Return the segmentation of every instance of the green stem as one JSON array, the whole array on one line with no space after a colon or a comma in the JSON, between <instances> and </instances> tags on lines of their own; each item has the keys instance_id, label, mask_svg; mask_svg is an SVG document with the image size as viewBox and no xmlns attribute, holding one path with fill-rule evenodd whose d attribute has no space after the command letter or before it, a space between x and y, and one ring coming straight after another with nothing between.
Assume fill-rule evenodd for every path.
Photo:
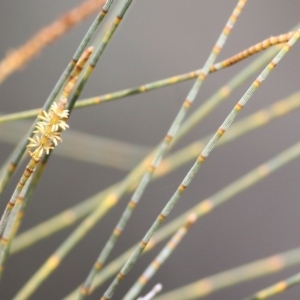
<instances>
[{"instance_id":1,"label":"green stem","mask_svg":"<svg viewBox=\"0 0 300 300\"><path fill-rule=\"evenodd\" d=\"M183 225L189 214L195 213L198 219L199 219L211 212L220 205L231 199L238 194L257 183L282 167L300 156L300 142L299 142L281 153L275 157L260 165L240 178L230 184L218 192L206 199L202 201L160 229L152 238L144 251L150 251L153 247L176 231L179 227ZM94 283L91 288L91 292L95 290L96 287L100 285L117 272L130 256L138 245L138 244L126 251L119 257L106 266L96 277ZM64 299L65 300L72 300L76 298L79 288Z\"/></svg>"},{"instance_id":2,"label":"green stem","mask_svg":"<svg viewBox=\"0 0 300 300\"><path fill-rule=\"evenodd\" d=\"M298 273L288 278L277 283L266 288L261 290L253 295L249 297L245 298L245 300L263 300L279 294L294 286L299 284L300 282L300 273Z\"/></svg>"},{"instance_id":3,"label":"green stem","mask_svg":"<svg viewBox=\"0 0 300 300\"><path fill-rule=\"evenodd\" d=\"M161 295L154 300L183 300L181 299L189 300L203 298L222 289L261 277L276 273L289 267L294 266L300 263L300 248L299 248L276 254L229 270L207 277Z\"/></svg>"},{"instance_id":4,"label":"green stem","mask_svg":"<svg viewBox=\"0 0 300 300\"><path fill-rule=\"evenodd\" d=\"M82 300L88 295L90 287L95 276L103 266L123 231L135 208L139 202L146 188L150 182L156 169L159 165L162 159L168 150L170 144L176 135L189 109L196 98L204 80L222 48L224 45L242 9L246 2L245 0L240 0L237 5L221 33L199 76L188 94L179 111L171 125L165 137L154 154L151 163L143 175L137 187L107 242L102 250L83 284L78 297L78 300Z\"/></svg>"},{"instance_id":5,"label":"green stem","mask_svg":"<svg viewBox=\"0 0 300 300\"><path fill-rule=\"evenodd\" d=\"M43 110L48 111L51 105L58 95L62 88L66 83L68 79L78 60L100 24L112 4L112 0L108 0L103 7L101 11L96 18L81 42L71 60L62 74L46 101L43 107ZM28 143L28 137L31 137L34 129L38 120L36 119L24 137L19 143L16 147L3 166L0 171L0 194L1 194L9 181L20 161L25 151L26 147Z\"/></svg>"},{"instance_id":6,"label":"green stem","mask_svg":"<svg viewBox=\"0 0 300 300\"><path fill-rule=\"evenodd\" d=\"M285 55L296 42L299 39L300 33L298 30L281 50L262 72L252 84L243 96L238 102L212 138L199 156L196 161L179 186L176 191L158 216L139 244L138 246L122 268L102 297L101 300L111 299L117 287L121 281L129 272L150 240L153 235L161 224L169 214L183 193L189 185L198 171L199 169L215 146L217 142L231 125L237 115L257 89L260 85L267 77L277 64Z\"/></svg>"}]
</instances>

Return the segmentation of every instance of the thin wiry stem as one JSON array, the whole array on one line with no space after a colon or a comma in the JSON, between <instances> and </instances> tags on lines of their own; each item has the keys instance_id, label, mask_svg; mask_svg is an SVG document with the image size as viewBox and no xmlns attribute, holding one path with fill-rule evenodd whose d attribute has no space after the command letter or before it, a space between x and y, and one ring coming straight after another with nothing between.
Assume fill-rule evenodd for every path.
<instances>
[{"instance_id":1,"label":"thin wiry stem","mask_svg":"<svg viewBox=\"0 0 300 300\"><path fill-rule=\"evenodd\" d=\"M32 142L26 147L38 147L33 153L29 152L32 157L38 162L43 155L43 151L47 151L47 155L53 148L53 142L56 146L57 141L61 141L60 134L59 132L55 132L55 134L50 142L42 140L54 134L52 131L59 131L68 127L64 122L64 120L58 120L59 123L55 124L55 122L50 121L50 115L43 111L41 116L38 117L42 120L37 124L35 133L41 134L41 137L37 136L28 139ZM1 239L0 248L0 262L1 270L3 270L3 265L8 255L8 248L20 225L24 215L25 205L22 208L20 203L20 207L16 207L16 212L12 217L10 226L5 231ZM65 87L62 93L61 98L57 107L60 108L60 103L64 102L64 108L67 104L67 98L74 86L80 74L93 51L93 47L89 47L83 53L70 74L68 83ZM36 176L33 185L28 187L27 190L32 192L33 189L42 173L48 158L44 156L41 167L38 171L39 176ZM107 1L99 16L98 24L103 19L113 1ZM64 118L68 117L68 110L61 112L57 111L53 117L60 118ZM24 196L28 198L29 192ZM70 100L74 102L74 97ZM73 103L68 107L72 107ZM49 127L46 123L49 122ZM51 107L56 104L54 103ZM52 109L53 113L54 109Z\"/></svg>"},{"instance_id":2,"label":"thin wiry stem","mask_svg":"<svg viewBox=\"0 0 300 300\"><path fill-rule=\"evenodd\" d=\"M4 234L1 239L0 248L0 262L1 270L3 270L3 266L6 259L8 255L8 249L11 242L20 225L23 218L25 206L23 207L16 207L16 212L13 216L10 226L5 230ZM61 98L59 103L63 101L64 103L64 108L67 104L67 98L74 86L80 74L93 51L93 47L89 47L81 56L70 75L68 84L65 87L62 93ZM35 137L34 139L30 138L31 144L26 147L37 147L37 149L31 154L33 158L38 157L37 162L39 161L41 156L43 155L44 147L48 155L53 148L52 143L43 142L43 138ZM37 131L34 133L39 133L46 136L46 137L51 136L51 130L65 129L68 125L62 126L64 121L59 121L60 123L54 126L50 124L50 129L48 130L45 125L49 118L49 115L43 111L41 116L38 117L42 119L42 122L37 123ZM28 191L32 192L33 188L36 184L44 168L48 158L44 156L41 167L38 171L39 176L35 178L34 184L32 187L28 186ZM107 5L110 6L112 1L106 3L106 6L103 7L101 14L103 19L107 11ZM58 131L53 138L53 141L56 145L57 140L61 141ZM74 102L74 97L70 100ZM59 111L56 116L60 116ZM28 192L25 196L28 198ZM73 103L68 107L72 107ZM21 201L19 205L21 206ZM64 114L62 111L62 115Z\"/></svg>"},{"instance_id":3,"label":"thin wiry stem","mask_svg":"<svg viewBox=\"0 0 300 300\"><path fill-rule=\"evenodd\" d=\"M235 89L240 85L248 78L261 68L262 64L269 60L276 53L277 49L270 49L256 60L248 67L247 67L233 78L229 83L225 85L216 93L202 106L197 109L189 118L183 125L178 134L173 141L171 145L178 140L188 131L200 121L205 116L218 104L223 100L227 98L232 92Z\"/></svg>"},{"instance_id":4,"label":"thin wiry stem","mask_svg":"<svg viewBox=\"0 0 300 300\"><path fill-rule=\"evenodd\" d=\"M154 300L183 300L181 299L189 300L203 298L222 289L264 276L278 272L295 265L300 264L300 247L286 252L276 254L241 266L213 275L194 282L166 293L159 296Z\"/></svg>"},{"instance_id":5,"label":"thin wiry stem","mask_svg":"<svg viewBox=\"0 0 300 300\"><path fill-rule=\"evenodd\" d=\"M194 214L189 215L185 224L179 228L169 241L152 262L145 270L141 276L140 276L136 282L125 295L122 300L132 300L136 298L142 289L156 273L162 265L170 256L181 241L190 228L195 222L198 217Z\"/></svg>"},{"instance_id":6,"label":"thin wiry stem","mask_svg":"<svg viewBox=\"0 0 300 300\"><path fill-rule=\"evenodd\" d=\"M0 278L2 277L4 269L4 264L9 254L10 247L14 237L16 235L24 217L25 212L29 202L31 196L36 186L45 166L44 161L43 163L44 158L48 159L50 155L44 155L36 170L29 180L27 184L26 184L16 202L16 204L11 216L8 221L8 223L4 231L3 236L5 240L0 242L1 247L0 248L0 259L1 257L0 266Z\"/></svg>"},{"instance_id":7,"label":"thin wiry stem","mask_svg":"<svg viewBox=\"0 0 300 300\"><path fill-rule=\"evenodd\" d=\"M169 223L159 230L157 232L151 239L144 250L147 252L160 242L171 235L184 223L189 214L194 213L197 215L198 220L211 212L220 205L228 201L243 191L252 186L273 173L282 167L300 156L300 144L299 142L285 150L273 158L262 164L227 186L208 198L202 201ZM109 278L115 274L128 259L138 245L138 243L120 256L105 267L95 278L94 284L91 287L91 292ZM77 294L77 290L70 294L65 300L75 299Z\"/></svg>"},{"instance_id":8,"label":"thin wiry stem","mask_svg":"<svg viewBox=\"0 0 300 300\"><path fill-rule=\"evenodd\" d=\"M215 68L210 70L212 72L228 67L237 63L249 57L270 47L271 46L283 43L286 43L295 33L295 31L292 31L285 34L282 34L277 36L273 36L264 40L264 41L258 43L253 46L250 47L243 51L242 51L235 55L213 66Z\"/></svg>"},{"instance_id":9,"label":"thin wiry stem","mask_svg":"<svg viewBox=\"0 0 300 300\"><path fill-rule=\"evenodd\" d=\"M72 211L68 212L70 211L66 212L66 214L63 214L63 218L65 219L68 224L72 224L76 218L76 216L73 211L71 212ZM53 228L57 228L56 226L57 222L55 222L53 227L53 224L52 223ZM222 96L224 98L227 96L223 94L220 94L220 96ZM82 213L81 212L81 210L78 210L78 214ZM93 199L95 204L96 204L96 199ZM107 202L107 205L112 204L109 202ZM93 207L95 206L91 206L91 210ZM266 59L266 57L263 58ZM246 75L249 76L249 75L250 74ZM239 78L241 78L240 75Z\"/></svg>"},{"instance_id":10,"label":"thin wiry stem","mask_svg":"<svg viewBox=\"0 0 300 300\"><path fill-rule=\"evenodd\" d=\"M68 108L71 112L72 111L76 101L80 95L86 83L93 71L97 63L111 39L114 33L119 26L121 22L132 2L132 0L126 0L123 6L120 11L115 18L113 23L107 31L102 40L100 44L95 51L92 57L88 66L84 72L82 77L76 90L74 94L71 98L69 102Z\"/></svg>"},{"instance_id":11,"label":"thin wiry stem","mask_svg":"<svg viewBox=\"0 0 300 300\"><path fill-rule=\"evenodd\" d=\"M160 242L168 237L176 231L179 227L183 225L189 214L195 213L199 219L209 213L215 208L224 203L243 191L257 183L282 167L300 156L300 143L298 143L284 151L275 157L260 165L240 178L230 184L215 194L204 200L176 218L176 219L170 222L158 231L151 239L145 249L144 253L150 250ZM90 287L92 292L105 281L119 271L119 270L124 264L138 245L136 244L106 266L95 278L94 284ZM71 300L76 299L79 287L75 291L63 300Z\"/></svg>"},{"instance_id":12,"label":"thin wiry stem","mask_svg":"<svg viewBox=\"0 0 300 300\"><path fill-rule=\"evenodd\" d=\"M12 253L18 252L30 246L40 240L47 237L55 232L73 224L80 219L92 211L99 203L99 199L103 198L111 192L117 187L118 183L101 192L95 196L83 201L72 208L66 210L54 217L21 234L13 243L12 248ZM220 146L252 130L257 129L262 126L267 124L276 118L283 116L292 111L300 106L300 101L299 92L287 98L277 102L265 109L263 109L233 124L225 136L220 141L216 146ZM155 179L170 172L197 157L199 152L202 150L212 135L208 135L208 136L173 154L163 160L154 175ZM61 148L60 146L56 152Z\"/></svg>"},{"instance_id":13,"label":"thin wiry stem","mask_svg":"<svg viewBox=\"0 0 300 300\"><path fill-rule=\"evenodd\" d=\"M63 246L58 249L57 254L50 257L46 262L33 276L17 294L14 299L23 299L29 297L59 264L61 258L65 256L70 250L70 246L72 243L72 235L71 238L67 239L63 245ZM123 5L120 11L116 17L113 23L105 35L102 41L96 50L91 60L89 65L84 72L76 91L71 99L70 99L68 107L71 111L85 84L92 72L100 57L110 40L115 31L118 27L126 13L132 2L132 0L126 0ZM86 230L83 225L83 228L78 230L73 236L79 237L82 236L82 232ZM90 228L92 224L86 224L87 227ZM113 198L111 202L114 202ZM101 210L99 214L102 214Z\"/></svg>"},{"instance_id":14,"label":"thin wiry stem","mask_svg":"<svg viewBox=\"0 0 300 300\"><path fill-rule=\"evenodd\" d=\"M299 39L300 31L297 31L288 42L257 78L239 101L231 112L219 128L215 134L201 153L192 167L174 194L168 202L155 221L145 235L131 256L127 261L113 281L104 294L101 299L103 300L110 299L113 295L117 287L121 281L129 272L134 264L137 260L156 230L169 214L172 209L180 197L184 192L212 150L217 142L230 126L237 115L263 81L267 77L277 64L285 55L296 42Z\"/></svg>"},{"instance_id":15,"label":"thin wiry stem","mask_svg":"<svg viewBox=\"0 0 300 300\"><path fill-rule=\"evenodd\" d=\"M277 283L270 286L261 290L253 295L246 298L244 299L247 300L262 300L275 296L300 283L300 273L298 273L284 280L277 282Z\"/></svg>"},{"instance_id":16,"label":"thin wiry stem","mask_svg":"<svg viewBox=\"0 0 300 300\"><path fill-rule=\"evenodd\" d=\"M119 91L78 101L75 104L74 108L80 108L87 107L108 102L122 98L146 92L171 85L186 81L187 80L194 79L198 77L202 71L201 69L189 72L150 83L147 83L140 86ZM271 46L284 43L284 42L288 41L294 32L295 31L269 38L233 56L211 66L209 73L215 72L231 66ZM15 113L7 114L0 116L0 123L8 122L30 118L38 115L41 109L39 108Z\"/></svg>"},{"instance_id":17,"label":"thin wiry stem","mask_svg":"<svg viewBox=\"0 0 300 300\"><path fill-rule=\"evenodd\" d=\"M31 159L24 172L7 206L0 221L0 235L3 231L10 214L23 188L34 171L44 153L48 154L57 145L58 141L62 141L60 135L60 131L69 128L65 121L68 117L69 111L65 109L67 103L67 99L77 81L83 67L86 63L94 48L90 47L82 54L72 72L68 83L65 87L58 102L54 102L51 106L49 112L43 111L39 117L40 120L37 124L33 133L36 135L32 138L28 138L30 143L25 147L30 148L34 148L33 152L29 151ZM1 236L0 250L8 241L9 236ZM0 255L0 266L2 259ZM12 224L11 228L13 228Z\"/></svg>"},{"instance_id":18,"label":"thin wiry stem","mask_svg":"<svg viewBox=\"0 0 300 300\"><path fill-rule=\"evenodd\" d=\"M264 109L262 109L237 122L232 125L226 134L219 142L216 146L221 146L253 130L258 129L279 117L283 116L287 113L292 112L296 108L300 108L300 94L296 93L286 99L276 102L270 106ZM213 134L211 134L195 142L172 154L163 161L155 174L160 176L170 171L168 171L170 167L177 168L177 165L180 166L187 163L196 158L199 153L203 150L205 146L211 138Z\"/></svg>"},{"instance_id":19,"label":"thin wiry stem","mask_svg":"<svg viewBox=\"0 0 300 300\"><path fill-rule=\"evenodd\" d=\"M115 245L117 240L124 230L126 225L143 194L147 186L151 180L155 171L168 149L171 142L176 135L190 107L193 103L201 87L201 86L218 55L225 43L238 17L247 1L245 0L239 0L228 20L217 41L213 48L211 53L206 61L202 70L193 86L187 96L174 120L171 125L165 137L159 146L149 166L144 174L122 215L107 242L102 250L83 284L79 294L78 299L82 300L88 295L90 287L95 276L102 267Z\"/></svg>"},{"instance_id":20,"label":"thin wiry stem","mask_svg":"<svg viewBox=\"0 0 300 300\"><path fill-rule=\"evenodd\" d=\"M50 109L49 113L43 111L42 121L38 122L35 131L36 135L34 140L30 138L30 144L26 147L32 147L36 148L33 152L29 152L31 157L30 161L26 167L22 176L19 182L16 187L14 192L9 201L1 218L0 223L0 235L1 235L6 225L7 221L14 206L24 186L27 182L34 170L44 152L49 154L50 149L52 149L56 146L58 141L61 141L59 129L65 130L68 126L65 122L65 120L68 116L68 112L65 108L66 104L66 98L62 98L58 103L53 103ZM7 242L6 238L2 236L1 243L5 243Z\"/></svg>"},{"instance_id":21,"label":"thin wiry stem","mask_svg":"<svg viewBox=\"0 0 300 300\"><path fill-rule=\"evenodd\" d=\"M130 170L136 166L136 162L141 160L151 149L145 146L135 145L112 139L90 135L73 130L64 136L65 143L61 144L53 154L85 162L93 163L107 166L122 170ZM240 121L234 124L226 135L221 141L220 145L230 137L233 132L233 138L237 137L241 134L245 134L249 130L253 130L268 123L276 118L283 116L299 108L300 100L298 91L296 93L283 100L277 102L267 108L263 109L248 117L240 123ZM205 145L204 138L189 145L183 148L162 161L155 173L164 173L168 169L168 165L178 164L183 165L180 161L187 162L194 158ZM21 128L15 124L7 124L1 133L0 140L7 143L13 143L20 135ZM85 147L79 149L75 147L79 139L84 143ZM101 156L97 155L100 150Z\"/></svg>"},{"instance_id":22,"label":"thin wiry stem","mask_svg":"<svg viewBox=\"0 0 300 300\"><path fill-rule=\"evenodd\" d=\"M37 123L34 138L29 138L29 143L26 148L34 148L33 152L29 151L29 155L31 156L31 160L24 173L0 221L0 233L2 234L0 244L0 269L2 275L5 261L8 256L8 249L12 240L21 224L22 218L19 217L24 214L24 209L20 212L23 201L20 195L24 187L28 182L27 189L32 190L28 181L42 157L46 155L48 156L50 152L57 145L58 141L62 141L60 136L61 132L69 127L66 123L69 113L65 108L67 104L67 99L74 87L81 72L93 51L93 47L89 47L84 51L70 75L70 78L63 91L58 102L54 102L51 106L49 112L43 111L39 117L40 121ZM41 174L41 170L44 170L45 163L43 163L38 173ZM12 209L16 210L12 215L11 213ZM36 185L37 176L34 182ZM8 222L8 226L5 228L7 222ZM35 165L31 165L33 161ZM13 206L17 203L16 207Z\"/></svg>"},{"instance_id":23,"label":"thin wiry stem","mask_svg":"<svg viewBox=\"0 0 300 300\"><path fill-rule=\"evenodd\" d=\"M96 18L81 42L71 60L57 82L46 101L43 107L43 111L48 111L52 103L58 95L64 85L66 84L71 73L85 49L95 32L101 22L112 4L112 0L107 0L100 13ZM38 120L38 117L30 128L27 133L24 137L19 143L9 157L0 171L0 194L1 194L9 181L20 161L25 151L27 143L29 137L32 137L34 129Z\"/></svg>"},{"instance_id":24,"label":"thin wiry stem","mask_svg":"<svg viewBox=\"0 0 300 300\"><path fill-rule=\"evenodd\" d=\"M205 116L217 105L222 101L228 98L230 94L248 78L261 68L262 64L268 61L277 52L276 49L269 49L269 50L243 70L239 73L231 80L225 85L221 88L201 106L184 122L181 129L180 129L178 134L173 141L172 145L176 141L177 141L186 133L197 124L198 124L201 119Z\"/></svg>"}]
</instances>

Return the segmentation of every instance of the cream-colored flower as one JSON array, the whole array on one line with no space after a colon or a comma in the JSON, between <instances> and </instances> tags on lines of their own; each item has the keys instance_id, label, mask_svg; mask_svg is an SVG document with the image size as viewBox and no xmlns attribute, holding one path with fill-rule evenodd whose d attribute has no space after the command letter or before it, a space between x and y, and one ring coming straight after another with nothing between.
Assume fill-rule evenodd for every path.
<instances>
[{"instance_id":1,"label":"cream-colored flower","mask_svg":"<svg viewBox=\"0 0 300 300\"><path fill-rule=\"evenodd\" d=\"M39 159L44 153L49 154L50 150L54 149L54 146L57 146L58 142L62 142L60 135L60 130L65 130L70 127L65 121L69 115L69 110L64 109L66 104L66 99L62 99L59 103L54 102L51 106L48 113L44 110L38 117L40 121L37 124L33 133L36 135L32 138L28 138L29 142L30 142L27 146L27 148L36 148L33 152L29 151L29 154L37 159Z\"/></svg>"}]
</instances>

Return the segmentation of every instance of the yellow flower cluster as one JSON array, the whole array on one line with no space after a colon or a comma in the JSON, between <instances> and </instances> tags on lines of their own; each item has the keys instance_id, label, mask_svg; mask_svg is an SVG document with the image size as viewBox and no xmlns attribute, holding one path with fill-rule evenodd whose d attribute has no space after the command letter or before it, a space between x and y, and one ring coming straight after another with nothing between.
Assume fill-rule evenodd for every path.
<instances>
[{"instance_id":1,"label":"yellow flower cluster","mask_svg":"<svg viewBox=\"0 0 300 300\"><path fill-rule=\"evenodd\" d=\"M28 138L30 142L27 146L27 148L36 148L33 152L29 151L30 156L38 161L44 152L49 155L49 151L53 149L58 143L62 141L60 134L61 134L60 130L65 130L70 126L64 121L68 118L69 112L65 107L68 99L64 98L57 103L55 102L50 106L49 112L44 111L37 117L41 120L37 124L34 132L35 136L32 138Z\"/></svg>"}]
</instances>

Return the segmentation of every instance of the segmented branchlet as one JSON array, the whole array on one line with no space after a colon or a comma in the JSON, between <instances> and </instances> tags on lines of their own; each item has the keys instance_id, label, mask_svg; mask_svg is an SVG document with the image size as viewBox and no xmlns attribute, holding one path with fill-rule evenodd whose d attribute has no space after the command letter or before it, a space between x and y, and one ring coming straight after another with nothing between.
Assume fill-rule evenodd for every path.
<instances>
[{"instance_id":1,"label":"segmented branchlet","mask_svg":"<svg viewBox=\"0 0 300 300\"><path fill-rule=\"evenodd\" d=\"M140 292L161 267L163 263L167 260L178 245L179 245L183 238L189 230L191 226L195 223L197 219L197 215L195 213L191 213L187 218L186 222L181 226L179 228L169 241L163 248L134 284L122 299L123 300L131 300L135 299ZM139 297L137 300L141 299L142 300L146 298Z\"/></svg>"},{"instance_id":2,"label":"segmented branchlet","mask_svg":"<svg viewBox=\"0 0 300 300\"><path fill-rule=\"evenodd\" d=\"M38 117L39 121L37 122L34 132L33 130L34 136L28 138L29 142L27 148L32 150L27 151L32 158L26 167L24 172L9 202L8 203L0 221L0 231L1 237L0 250L7 245L9 234L3 234L6 225L11 212L24 186L34 171L41 158L44 154L48 155L60 141L62 143L61 130L65 130L70 126L65 122L69 115L69 111L66 107L67 103L67 99L70 93L73 89L84 66L88 60L93 50L93 47L89 47L84 52L78 61L71 74L69 80L64 89L58 102L52 103L48 112L43 110ZM0 253L0 261L3 259Z\"/></svg>"},{"instance_id":3,"label":"segmented branchlet","mask_svg":"<svg viewBox=\"0 0 300 300\"><path fill-rule=\"evenodd\" d=\"M192 79L197 78L202 71L201 69L178 75L153 82L144 84L137 87L122 90L82 100L76 102L74 108L81 108L108 102L111 101L146 92L185 81ZM209 73L213 73L220 70L230 67L254 55L275 45L279 45L287 42L296 31L292 31L290 32L268 38L220 62L216 63L210 68ZM30 118L36 116L40 111L40 109L34 109L15 113L0 115L0 123L1 123Z\"/></svg>"},{"instance_id":4,"label":"segmented branchlet","mask_svg":"<svg viewBox=\"0 0 300 300\"><path fill-rule=\"evenodd\" d=\"M62 141L60 135L60 131L68 128L69 127L65 120L68 118L69 112L65 107L67 103L66 97L62 97L57 104L55 101L51 106L49 112L43 111L42 112L39 117L40 120L37 124L34 131L35 136L32 138L28 138L30 142L27 146L27 148L35 148L33 152L29 151L29 155L31 156L31 160L26 167L24 172L11 198L6 207L1 219L0 224L0 234L2 234L7 222L9 216L15 204L17 199L21 192L28 179L29 179L40 159L44 153L48 154L58 143L58 141Z\"/></svg>"},{"instance_id":5,"label":"segmented branchlet","mask_svg":"<svg viewBox=\"0 0 300 300\"><path fill-rule=\"evenodd\" d=\"M41 120L37 124L34 131L35 135L33 138L29 137L28 139L30 142L27 146L27 148L36 148L33 152L29 151L30 156L36 161L38 161L44 153L49 154L50 150L53 150L55 146L57 146L58 142L62 142L61 136L61 130L66 130L69 126L65 121L69 115L69 111L65 109L67 102L67 98L77 81L79 75L84 67L90 56L93 50L93 47L88 47L82 55L75 67L71 75L68 83L65 87L63 91L60 99L57 103L55 102L50 106L49 112L44 111L37 117Z\"/></svg>"},{"instance_id":6,"label":"segmented branchlet","mask_svg":"<svg viewBox=\"0 0 300 300\"><path fill-rule=\"evenodd\" d=\"M90 56L93 50L93 47L88 47L84 52L75 67L71 75L68 83L65 87L63 91L59 101L52 104L48 112L43 110L38 117L40 120L37 124L34 131L35 135L33 138L29 137L28 139L30 142L27 146L27 148L36 148L33 152L29 151L29 155L31 156L33 160L38 161L44 153L49 154L50 150L53 150L55 146L57 146L58 142L62 142L61 136L61 130L66 130L69 126L65 121L69 115L69 111L65 109L67 102L67 98L72 90L78 79L78 77L84 67Z\"/></svg>"},{"instance_id":7,"label":"segmented branchlet","mask_svg":"<svg viewBox=\"0 0 300 300\"><path fill-rule=\"evenodd\" d=\"M250 47L227 59L223 60L223 61L212 66L210 70L210 73L217 71L221 69L229 67L247 58L268 48L272 46L288 42L293 35L294 35L296 31L292 31L287 33L276 36L272 36Z\"/></svg>"},{"instance_id":8,"label":"segmented branchlet","mask_svg":"<svg viewBox=\"0 0 300 300\"><path fill-rule=\"evenodd\" d=\"M22 221L23 216L22 209L23 202L20 196L22 191L25 192L24 186L34 171L37 165L44 155L48 155L60 141L62 143L61 134L61 130L65 130L70 126L65 122L69 115L69 110L66 109L67 103L67 99L77 81L79 76L90 56L93 50L93 47L88 47L83 53L74 68L64 89L58 102L54 102L50 107L48 113L44 110L40 112L38 118L39 120L33 132L34 136L29 138L29 143L26 148L33 150L32 151L28 151L31 159L24 172L19 183L18 184L13 195L6 208L0 222L0 232L1 236L0 243L0 277L9 251L9 247L10 243L17 231Z\"/></svg>"}]
</instances>

